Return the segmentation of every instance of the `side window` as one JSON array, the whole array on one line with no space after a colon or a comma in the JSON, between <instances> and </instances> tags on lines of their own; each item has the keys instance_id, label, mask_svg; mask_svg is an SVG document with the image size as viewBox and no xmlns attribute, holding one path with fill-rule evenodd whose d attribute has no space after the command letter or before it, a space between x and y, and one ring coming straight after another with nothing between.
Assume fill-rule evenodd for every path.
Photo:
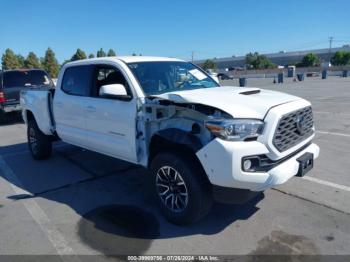
<instances>
[{"instance_id":1,"label":"side window","mask_svg":"<svg viewBox=\"0 0 350 262\"><path fill-rule=\"evenodd\" d=\"M94 97L99 97L99 93L101 86L105 85L116 84L121 84L125 86L127 90L130 90L128 84L128 83L123 74L120 70L114 67L110 66L97 66L94 71L94 73L92 89L91 95Z\"/></svg>"},{"instance_id":2,"label":"side window","mask_svg":"<svg viewBox=\"0 0 350 262\"><path fill-rule=\"evenodd\" d=\"M91 69L92 67L88 65L84 65L82 66L76 66L70 67L66 69L63 77L62 88L63 91L67 93L72 95L83 96L89 96L90 85L91 75L92 70Z\"/></svg>"}]
</instances>

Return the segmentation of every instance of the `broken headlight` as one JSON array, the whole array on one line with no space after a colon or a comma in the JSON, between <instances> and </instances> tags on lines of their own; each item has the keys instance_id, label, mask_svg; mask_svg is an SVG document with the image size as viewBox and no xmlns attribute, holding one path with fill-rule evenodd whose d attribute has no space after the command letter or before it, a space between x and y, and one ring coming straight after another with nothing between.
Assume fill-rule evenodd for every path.
<instances>
[{"instance_id":1,"label":"broken headlight","mask_svg":"<svg viewBox=\"0 0 350 262\"><path fill-rule=\"evenodd\" d=\"M252 138L256 137L262 133L264 126L264 122L260 120L250 119L234 119L232 120L210 120L205 123L206 128L210 130L214 135L222 139L231 141L244 140L248 138Z\"/></svg>"}]
</instances>

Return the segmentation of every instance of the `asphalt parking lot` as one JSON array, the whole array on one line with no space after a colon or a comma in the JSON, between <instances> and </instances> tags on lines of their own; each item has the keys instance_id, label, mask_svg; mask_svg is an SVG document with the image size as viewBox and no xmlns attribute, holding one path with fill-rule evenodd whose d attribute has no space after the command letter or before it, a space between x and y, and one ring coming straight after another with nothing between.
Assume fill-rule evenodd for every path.
<instances>
[{"instance_id":1,"label":"asphalt parking lot","mask_svg":"<svg viewBox=\"0 0 350 262\"><path fill-rule=\"evenodd\" d=\"M39 162L32 159L27 149L26 140L26 128L21 122L15 121L0 126L0 254L37 254L82 255L99 254L106 255L135 254L224 255L267 254L345 255L350 253L350 78L330 77L326 81L319 78L307 79L303 82L294 82L288 79L282 84L273 84L271 79L248 79L248 85L286 92L306 98L312 102L317 132L314 141L321 147L321 154L312 171L304 178L294 178L282 186L267 191L260 197L242 206L223 205L217 204L207 218L197 224L185 227L174 226L165 221L153 203L148 187L147 171L139 167L59 142L55 144L53 156L48 160ZM222 83L238 85L237 79Z\"/></svg>"}]
</instances>

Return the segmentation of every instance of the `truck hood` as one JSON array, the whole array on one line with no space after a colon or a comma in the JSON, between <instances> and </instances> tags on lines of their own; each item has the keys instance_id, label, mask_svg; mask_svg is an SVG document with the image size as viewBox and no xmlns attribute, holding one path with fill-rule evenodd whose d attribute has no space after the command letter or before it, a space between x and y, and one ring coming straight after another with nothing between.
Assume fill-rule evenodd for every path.
<instances>
[{"instance_id":1,"label":"truck hood","mask_svg":"<svg viewBox=\"0 0 350 262\"><path fill-rule=\"evenodd\" d=\"M263 119L269 109L275 106L301 99L302 98L279 92L255 88L246 88L227 86L220 86L222 87L197 89L191 90L170 92L158 95L152 95L155 97L172 101L176 103L190 103L206 105L217 108L231 115L235 118L246 118Z\"/></svg>"}]
</instances>

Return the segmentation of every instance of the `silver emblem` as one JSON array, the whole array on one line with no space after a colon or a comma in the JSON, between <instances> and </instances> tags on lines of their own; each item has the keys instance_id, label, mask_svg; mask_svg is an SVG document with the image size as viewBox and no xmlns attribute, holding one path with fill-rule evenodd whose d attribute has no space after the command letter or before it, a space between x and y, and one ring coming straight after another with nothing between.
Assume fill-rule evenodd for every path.
<instances>
[{"instance_id":1,"label":"silver emblem","mask_svg":"<svg viewBox=\"0 0 350 262\"><path fill-rule=\"evenodd\" d=\"M296 119L296 124L297 132L301 135L303 135L305 132L305 124L304 117L302 116L298 116Z\"/></svg>"}]
</instances>

